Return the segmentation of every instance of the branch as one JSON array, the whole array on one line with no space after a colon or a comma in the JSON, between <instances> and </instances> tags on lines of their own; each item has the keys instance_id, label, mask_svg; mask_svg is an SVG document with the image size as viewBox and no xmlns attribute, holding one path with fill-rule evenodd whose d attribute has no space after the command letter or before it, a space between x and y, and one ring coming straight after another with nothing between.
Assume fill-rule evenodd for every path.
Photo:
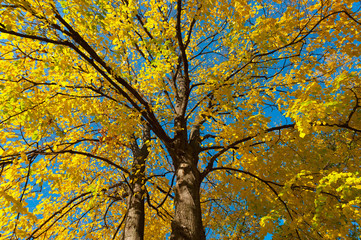
<instances>
[{"instance_id":1,"label":"branch","mask_svg":"<svg viewBox=\"0 0 361 240\"><path fill-rule=\"evenodd\" d=\"M66 41L54 40L50 39L39 36L34 35L30 35L16 32L11 30L6 30L6 26L0 23L0 32L5 33L10 35L28 39L37 40L41 42L51 43L54 44L59 45L66 46L70 47L71 43L70 42L65 40Z\"/></svg>"},{"instance_id":2,"label":"branch","mask_svg":"<svg viewBox=\"0 0 361 240\"><path fill-rule=\"evenodd\" d=\"M140 95L138 91L131 86L125 79L115 73L111 67L106 64L106 63L95 51L79 34L79 33L74 30L71 25L64 20L59 13L55 13L55 17L69 30L70 36L73 40L81 46L90 56L90 57L87 56L74 45L72 43L70 47L71 47L98 71L101 75L105 77L109 83L116 88L121 95L125 97L130 104L143 116L152 127L152 129L158 137L164 141L170 141L170 137L169 137L161 126L154 114L148 102ZM133 96L134 96L144 109L138 106L130 96L122 89L106 74L93 62L95 61L98 63L105 69L107 73L111 76Z\"/></svg>"},{"instance_id":3,"label":"branch","mask_svg":"<svg viewBox=\"0 0 361 240\"><path fill-rule=\"evenodd\" d=\"M271 191L275 194L277 198L284 206L287 212L290 217L290 218L293 222L293 217L285 201L282 200L280 196L279 196L277 191L269 184L271 183L276 184L276 183L268 181L265 180L249 172L232 168L226 167L218 167L220 168L216 168L212 169L212 171L219 170L225 170L234 171L246 174L251 176L262 182L268 186ZM299 237L298 231L297 229L296 232Z\"/></svg>"},{"instance_id":4,"label":"branch","mask_svg":"<svg viewBox=\"0 0 361 240\"><path fill-rule=\"evenodd\" d=\"M63 213L61 212L77 200L82 198L83 197L88 195L92 193L90 192L86 192L88 193L84 193L72 199L64 206L60 209L54 213L46 220L35 230L32 233L27 239L28 240L34 239L35 238L34 235L43 227L53 218L58 214ZM82 200L78 203L76 205L80 204L81 203L91 197L91 196L88 197ZM36 237L38 237L42 235L45 231L43 232ZM56 221L51 224L52 227L53 223L54 225Z\"/></svg>"},{"instance_id":5,"label":"branch","mask_svg":"<svg viewBox=\"0 0 361 240\"><path fill-rule=\"evenodd\" d=\"M217 159L219 157L225 153L229 150L234 148L237 147L238 144L251 140L261 134L262 133L259 133L253 136L249 136L234 142L227 146L224 146L222 150L218 151L215 155L212 156L207 166L203 172L201 174L203 179L209 172L210 172L213 167L214 163ZM265 133L273 132L274 131L278 131L283 129L292 128L296 125L294 124L287 124L289 125L284 125L267 129L266 131L265 129Z\"/></svg>"},{"instance_id":6,"label":"branch","mask_svg":"<svg viewBox=\"0 0 361 240\"><path fill-rule=\"evenodd\" d=\"M188 62L186 52L186 47L183 42L182 36L181 21L182 1L183 0L178 0L177 3L177 12L176 31L176 35L178 42L179 47L181 54L181 60L183 64L184 76L184 87L183 85L185 91L183 96L180 96L183 98L182 101L180 116L184 116L186 111L190 90L189 85L190 87L190 81L188 67L189 69Z\"/></svg>"},{"instance_id":7,"label":"branch","mask_svg":"<svg viewBox=\"0 0 361 240\"><path fill-rule=\"evenodd\" d=\"M128 170L123 167L122 167L108 159L103 157L94 155L90 153L77 151L71 150L61 150L61 151L43 152L37 152L38 154L45 155L63 154L65 153L76 154L85 156L100 160L118 169L119 169L128 174L130 174Z\"/></svg>"},{"instance_id":8,"label":"branch","mask_svg":"<svg viewBox=\"0 0 361 240\"><path fill-rule=\"evenodd\" d=\"M343 11L339 11L333 12L323 17L318 21L316 22L312 28L301 36L303 29L305 29L308 23L305 24L305 25L294 39L290 42L273 50L263 53L256 54L245 64L243 66L232 73L227 77L226 76L226 81L227 81L236 75L241 71L247 66L252 63L254 59L259 58L270 55L277 52L281 50L289 47L305 40L316 28L320 23L328 18L333 15L339 14L340 13L344 13L350 17L351 19L360 24L359 22L350 15L346 11L342 10Z\"/></svg>"}]
</instances>

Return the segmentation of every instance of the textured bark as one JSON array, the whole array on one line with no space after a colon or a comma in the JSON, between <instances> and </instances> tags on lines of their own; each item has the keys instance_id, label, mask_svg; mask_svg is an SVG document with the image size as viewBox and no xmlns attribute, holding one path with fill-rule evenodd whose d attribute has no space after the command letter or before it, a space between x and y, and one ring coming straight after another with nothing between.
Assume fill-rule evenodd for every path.
<instances>
[{"instance_id":1,"label":"textured bark","mask_svg":"<svg viewBox=\"0 0 361 240\"><path fill-rule=\"evenodd\" d=\"M205 235L202 223L202 215L201 211L199 189L200 191L200 180L199 173L192 170L192 166L186 163L181 163L176 171L176 175L177 179L175 191L175 215L174 219L172 223L172 231L171 240L201 240L205 239Z\"/></svg>"},{"instance_id":2,"label":"textured bark","mask_svg":"<svg viewBox=\"0 0 361 240\"><path fill-rule=\"evenodd\" d=\"M149 153L145 144L141 147L140 149L135 139L131 144L131 148L133 155L134 161L132 165L132 174L131 179L128 190L128 196L127 203L128 207L127 214L125 220L125 225L123 235L124 240L144 240L144 224L145 220L144 203L145 190L144 186L145 182L145 161ZM145 125L143 131L143 143L150 139L150 133L149 126Z\"/></svg>"},{"instance_id":3,"label":"textured bark","mask_svg":"<svg viewBox=\"0 0 361 240\"><path fill-rule=\"evenodd\" d=\"M199 148L199 139L198 139L197 131L191 133L191 142L183 141L179 141L177 147L173 148L174 151L170 151L176 170L176 178L175 197L174 201L175 207L175 214L171 225L172 229L171 240L205 240L205 234L202 222L202 214L200 200L200 186L202 179L200 172L197 168ZM181 137L186 139L186 135Z\"/></svg>"},{"instance_id":4,"label":"textured bark","mask_svg":"<svg viewBox=\"0 0 361 240\"><path fill-rule=\"evenodd\" d=\"M144 238L144 200L143 196L144 192L141 188L142 185L137 183L138 184L134 184L133 190L133 194L128 197L128 211L125 222L124 235L124 240L143 240Z\"/></svg>"}]
</instances>

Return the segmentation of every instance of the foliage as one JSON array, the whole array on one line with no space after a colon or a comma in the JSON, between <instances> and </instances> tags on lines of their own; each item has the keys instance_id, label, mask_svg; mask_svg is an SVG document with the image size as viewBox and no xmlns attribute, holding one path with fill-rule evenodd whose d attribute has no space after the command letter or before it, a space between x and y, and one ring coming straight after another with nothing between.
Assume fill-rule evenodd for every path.
<instances>
[{"instance_id":1,"label":"foliage","mask_svg":"<svg viewBox=\"0 0 361 240\"><path fill-rule=\"evenodd\" d=\"M360 80L361 4L351 0L310 1L278 1L170 0L166 1L100 0L1 0L0 15L0 167L0 234L5 239L113 239L127 236L128 226L143 230L142 222L133 223L131 210L145 216L144 234L145 239L236 239L263 239L268 232L276 239L356 239L360 237L361 180L360 175L361 89Z\"/></svg>"}]
</instances>

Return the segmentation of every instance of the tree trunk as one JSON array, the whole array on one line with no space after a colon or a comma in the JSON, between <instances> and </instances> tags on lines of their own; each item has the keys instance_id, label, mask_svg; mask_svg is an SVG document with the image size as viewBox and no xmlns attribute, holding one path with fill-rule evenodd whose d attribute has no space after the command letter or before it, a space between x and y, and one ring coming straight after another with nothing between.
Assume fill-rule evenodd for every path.
<instances>
[{"instance_id":1,"label":"tree trunk","mask_svg":"<svg viewBox=\"0 0 361 240\"><path fill-rule=\"evenodd\" d=\"M200 189L201 177L197 168L198 156L192 156L189 151L177 156L175 160L176 172L175 202L175 215L171 226L172 228L171 240L205 240L205 234L202 222L202 215L200 201Z\"/></svg>"},{"instance_id":2,"label":"tree trunk","mask_svg":"<svg viewBox=\"0 0 361 240\"><path fill-rule=\"evenodd\" d=\"M144 206L145 186L144 188L145 180L145 161L149 154L146 143L150 138L150 130L149 125L145 124L143 127L143 135L142 139L143 145L140 149L135 139L131 144L131 148L133 155L132 173L129 185L128 192L128 202L127 200L128 209L125 221L125 225L123 235L124 240L144 240L144 227L145 217Z\"/></svg>"},{"instance_id":3,"label":"tree trunk","mask_svg":"<svg viewBox=\"0 0 361 240\"><path fill-rule=\"evenodd\" d=\"M128 208L125 221L125 225L123 235L123 240L144 240L144 223L145 219L144 206L144 194L145 196L144 184L145 178L144 174L145 168L145 159L148 154L143 151L143 156L141 155L142 151L138 148L135 152L133 149L133 154L134 160L132 170L132 174L130 183L129 183L127 205Z\"/></svg>"},{"instance_id":4,"label":"tree trunk","mask_svg":"<svg viewBox=\"0 0 361 240\"><path fill-rule=\"evenodd\" d=\"M142 184L136 183L133 186L133 191L128 198L128 210L125 221L124 236L123 240L144 240L144 217L145 219L144 210L144 190L142 190Z\"/></svg>"}]
</instances>

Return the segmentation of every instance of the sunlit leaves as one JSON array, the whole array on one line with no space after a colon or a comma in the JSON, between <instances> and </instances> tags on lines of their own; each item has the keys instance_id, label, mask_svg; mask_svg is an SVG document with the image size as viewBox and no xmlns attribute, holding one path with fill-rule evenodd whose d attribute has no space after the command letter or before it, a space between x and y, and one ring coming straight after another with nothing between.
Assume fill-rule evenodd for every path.
<instances>
[{"instance_id":1,"label":"sunlit leaves","mask_svg":"<svg viewBox=\"0 0 361 240\"><path fill-rule=\"evenodd\" d=\"M176 1L89 1L85 0L63 1L4 1L0 9L0 121L1 213L1 234L7 238L16 237L111 239L127 214L128 187L140 179L141 167L145 166L141 189L146 200L146 239L160 239L169 234L173 209L175 164L170 156L170 142L182 134L183 146L190 146L196 159L193 167L203 175L200 191L204 225L211 238L233 238L257 239L272 232L274 239L318 238L333 239L357 234L360 216L360 107L360 7L358 1L182 1L180 10ZM132 146L135 140L140 146L146 142L149 153L145 164L133 166ZM146 141L141 140L144 133L141 127L147 121L152 127L152 137ZM179 120L184 120L183 126L174 127Z\"/></svg>"}]
</instances>

